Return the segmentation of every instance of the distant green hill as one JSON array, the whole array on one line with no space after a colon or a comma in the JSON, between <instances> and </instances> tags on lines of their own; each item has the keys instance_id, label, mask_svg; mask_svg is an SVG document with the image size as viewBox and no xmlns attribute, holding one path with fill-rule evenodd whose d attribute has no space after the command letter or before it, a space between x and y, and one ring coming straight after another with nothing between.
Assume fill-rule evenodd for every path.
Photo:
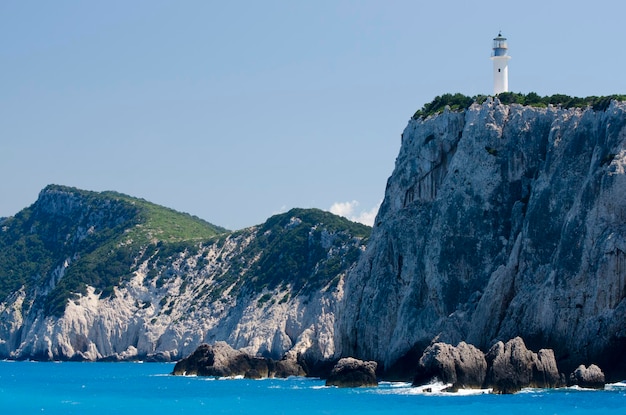
<instances>
[{"instance_id":1,"label":"distant green hill","mask_svg":"<svg viewBox=\"0 0 626 415\"><path fill-rule=\"evenodd\" d=\"M290 286L294 295L311 293L331 283L338 282L339 275L353 265L358 257L361 240L368 240L372 228L318 209L293 209L285 213L273 216L253 231L255 235L242 253L242 261L233 263L229 271L221 281L217 282L214 296L234 284L252 292L260 292L265 289L273 290L281 286Z\"/></svg>"},{"instance_id":2,"label":"distant green hill","mask_svg":"<svg viewBox=\"0 0 626 415\"><path fill-rule=\"evenodd\" d=\"M293 209L286 213L271 217L264 224L233 232L186 214L116 192L91 192L63 186L51 185L42 190L37 201L32 205L0 223L0 302L22 288L45 315L62 316L69 299L86 293L87 286L94 287L103 299L114 295L114 287L124 285L143 265L147 281L152 281L157 288L166 284L180 266L175 264L178 258L196 258L195 268L187 271L192 276L212 261L223 269L197 296L199 302L219 300L225 292L235 295L240 292L251 294L289 290L289 296L309 294L333 286L357 260L372 228L317 209ZM224 244L237 245L235 256L221 257ZM269 293L259 302L275 301ZM217 259L204 255L207 251L216 253Z\"/></svg>"},{"instance_id":3,"label":"distant green hill","mask_svg":"<svg viewBox=\"0 0 626 415\"><path fill-rule=\"evenodd\" d=\"M84 293L85 285L90 285L108 295L112 292L113 287L133 271L133 260L150 246L177 245L179 249L213 238L229 231L195 217L153 204L144 200L113 192L91 192L63 186L51 185L42 190L35 204L0 222L0 300L22 287L28 291L40 286L46 280L50 281L44 307L47 314L61 314L66 302L74 292Z\"/></svg>"},{"instance_id":4,"label":"distant green hill","mask_svg":"<svg viewBox=\"0 0 626 415\"><path fill-rule=\"evenodd\" d=\"M345 277L365 251L371 228L318 209L295 209L270 217L265 223L232 232L198 218L115 192L92 192L52 184L42 190L35 204L0 222L0 358L19 358L41 360L125 359L132 358L167 360L180 358L202 342L234 336L245 342L249 336L260 336L259 353L278 358L295 343L308 344L309 339L323 338L333 331L332 314Z\"/></svg>"}]
</instances>

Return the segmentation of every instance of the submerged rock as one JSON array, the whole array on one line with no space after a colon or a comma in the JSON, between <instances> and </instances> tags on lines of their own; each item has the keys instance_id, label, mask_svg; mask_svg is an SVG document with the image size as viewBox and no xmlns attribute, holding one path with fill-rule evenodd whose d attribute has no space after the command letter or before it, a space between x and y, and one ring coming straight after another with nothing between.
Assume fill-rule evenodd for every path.
<instances>
[{"instance_id":1,"label":"submerged rock","mask_svg":"<svg viewBox=\"0 0 626 415\"><path fill-rule=\"evenodd\" d=\"M376 374L377 363L373 361L364 361L349 357L339 360L332 370L326 382L326 386L351 387L370 387L378 385Z\"/></svg>"},{"instance_id":2,"label":"submerged rock","mask_svg":"<svg viewBox=\"0 0 626 415\"><path fill-rule=\"evenodd\" d=\"M173 360L171 354L166 351L162 351L164 352L159 352L152 354L147 355L145 361L148 362L170 362Z\"/></svg>"},{"instance_id":3,"label":"submerged rock","mask_svg":"<svg viewBox=\"0 0 626 415\"><path fill-rule=\"evenodd\" d=\"M577 385L584 388L603 389L606 383L604 374L600 368L597 365L593 364L588 367L581 365L570 375L570 383Z\"/></svg>"}]
</instances>

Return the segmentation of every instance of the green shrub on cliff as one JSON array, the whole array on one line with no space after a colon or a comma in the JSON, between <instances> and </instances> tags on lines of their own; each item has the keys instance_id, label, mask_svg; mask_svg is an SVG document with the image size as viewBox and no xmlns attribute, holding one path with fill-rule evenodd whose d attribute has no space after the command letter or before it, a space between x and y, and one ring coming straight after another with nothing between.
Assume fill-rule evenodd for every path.
<instances>
[{"instance_id":1,"label":"green shrub on cliff","mask_svg":"<svg viewBox=\"0 0 626 415\"><path fill-rule=\"evenodd\" d=\"M505 92L497 95L497 98L504 104L517 104L538 107L547 107L548 105L559 106L565 108L583 108L590 107L596 111L603 111L607 109L611 101L615 100L620 101L626 101L626 95L621 95L617 94L606 96L591 96L583 98L570 96L562 94L557 94L541 97L537 93L533 92L526 94L510 92ZM488 97L484 95L478 95L471 97L458 93L454 94L445 94L441 96L437 96L434 100L426 104L413 115L413 119L425 118L433 114L441 113L448 105L451 111L463 111L467 109L475 102L482 104Z\"/></svg>"}]
</instances>

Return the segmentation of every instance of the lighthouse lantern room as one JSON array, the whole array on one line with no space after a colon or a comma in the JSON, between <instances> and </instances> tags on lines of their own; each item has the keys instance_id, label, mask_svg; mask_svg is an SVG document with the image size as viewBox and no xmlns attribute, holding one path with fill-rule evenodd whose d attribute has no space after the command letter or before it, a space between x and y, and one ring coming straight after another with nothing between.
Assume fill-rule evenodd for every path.
<instances>
[{"instance_id":1,"label":"lighthouse lantern room","mask_svg":"<svg viewBox=\"0 0 626 415\"><path fill-rule=\"evenodd\" d=\"M497 37L493 39L493 52L491 58L493 62L493 91L494 95L504 92L508 92L508 60L511 58L508 55L508 49L507 40L500 32Z\"/></svg>"}]
</instances>

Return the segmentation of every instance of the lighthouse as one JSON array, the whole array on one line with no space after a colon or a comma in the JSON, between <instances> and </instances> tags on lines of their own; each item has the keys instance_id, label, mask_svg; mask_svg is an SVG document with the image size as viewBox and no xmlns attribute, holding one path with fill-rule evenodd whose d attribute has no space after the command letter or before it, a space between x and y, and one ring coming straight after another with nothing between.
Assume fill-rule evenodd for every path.
<instances>
[{"instance_id":1,"label":"lighthouse","mask_svg":"<svg viewBox=\"0 0 626 415\"><path fill-rule=\"evenodd\" d=\"M493 89L494 95L504 92L508 92L508 60L511 58L508 55L508 50L507 39L499 32L498 36L493 39L493 52L491 58L493 62Z\"/></svg>"}]
</instances>

